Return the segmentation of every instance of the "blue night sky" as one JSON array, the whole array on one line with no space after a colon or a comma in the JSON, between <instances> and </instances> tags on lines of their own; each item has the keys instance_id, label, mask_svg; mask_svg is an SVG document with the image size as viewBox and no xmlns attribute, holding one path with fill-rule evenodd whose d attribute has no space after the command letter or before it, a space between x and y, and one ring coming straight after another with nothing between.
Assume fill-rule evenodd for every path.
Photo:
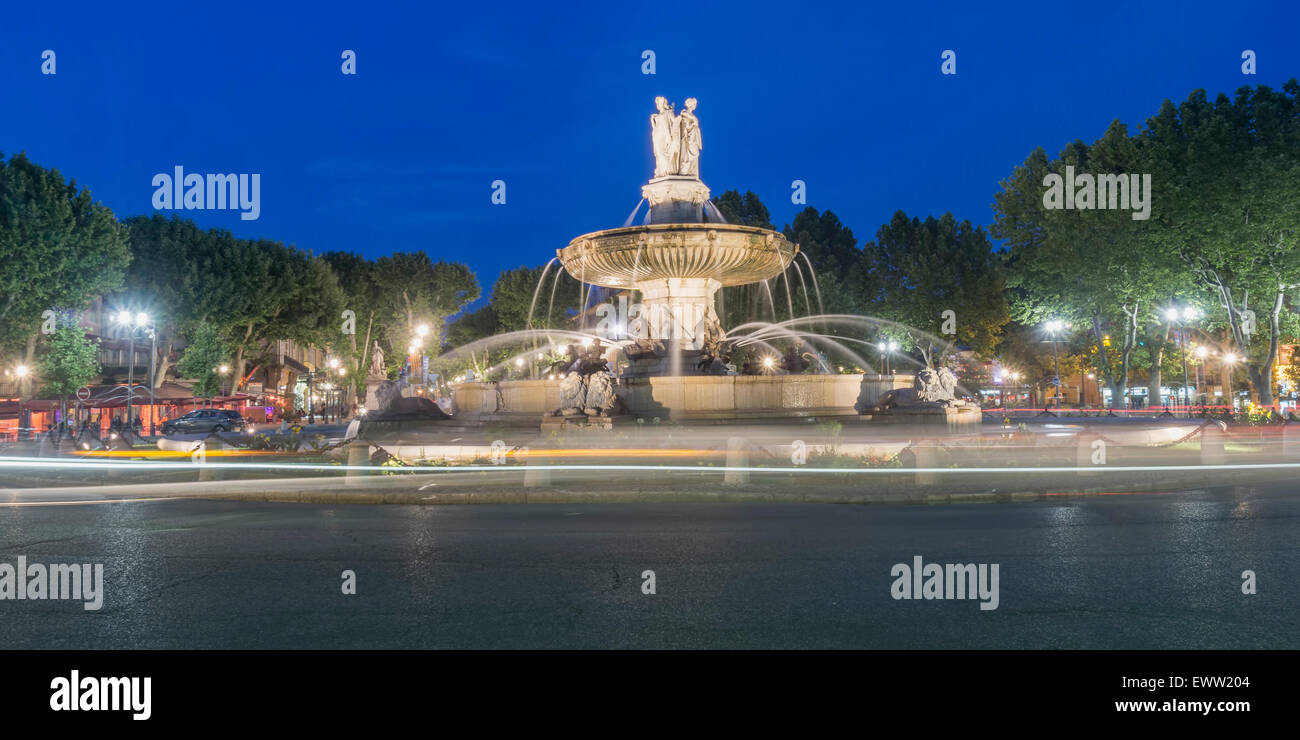
<instances>
[{"instance_id":1,"label":"blue night sky","mask_svg":"<svg viewBox=\"0 0 1300 740\"><path fill-rule=\"evenodd\" d=\"M1097 139L1112 118L1138 125L1168 97L1180 102L1195 88L1229 92L1246 83L1277 86L1300 73L1300 8L1291 0L1231 7L1224 3L1035 3L995 10L984 4L754 2L542 4L424 2L392 10L386 3L312 3L309 9L287 10L272 2L123 4L9 3L0 30L0 78L4 84L0 152L20 152L75 179L123 218L152 211L152 176L181 164L190 173L261 173L261 218L242 222L237 211L184 211L202 227L226 227L239 236L272 238L319 252L342 249L373 256L410 249L471 264L487 291L501 269L543 263L577 234L622 225L652 170L648 125L654 96L697 97L704 140L701 174L716 196L728 188L758 192L780 228L802 207L790 204L791 180L807 182L809 206L833 210L864 241L899 208L918 216L947 212L988 225L997 184L1038 145L1054 153L1072 138ZM940 75L942 50L957 51L957 76ZM358 75L340 74L343 49L357 51ZM1258 53L1258 75L1241 75L1243 49ZM57 75L40 74L43 49L57 52ZM490 203L492 180L507 182L507 205ZM641 74L643 49L657 52L657 75Z\"/></svg>"}]
</instances>

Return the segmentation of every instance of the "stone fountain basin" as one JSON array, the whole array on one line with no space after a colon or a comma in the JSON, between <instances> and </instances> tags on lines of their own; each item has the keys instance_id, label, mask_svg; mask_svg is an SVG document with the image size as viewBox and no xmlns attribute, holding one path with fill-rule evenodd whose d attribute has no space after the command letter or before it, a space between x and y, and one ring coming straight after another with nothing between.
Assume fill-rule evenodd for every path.
<instances>
[{"instance_id":1,"label":"stone fountain basin","mask_svg":"<svg viewBox=\"0 0 1300 740\"><path fill-rule=\"evenodd\" d=\"M782 274L799 250L779 232L755 227L718 223L696 224L654 224L597 231L574 238L567 247L557 250L557 256L567 272L576 279L603 287L632 288L647 281L670 279L711 279L723 286L750 284Z\"/></svg>"},{"instance_id":2,"label":"stone fountain basin","mask_svg":"<svg viewBox=\"0 0 1300 740\"><path fill-rule=\"evenodd\" d=\"M671 376L622 378L615 389L632 415L685 420L714 420L803 418L810 417L858 417L853 405L864 391L861 374L827 375L791 375L723 376ZM507 380L493 383L463 383L452 386L457 408L456 416L463 419L524 415L535 418L560 407L560 380ZM886 391L910 385L912 376L872 376L865 390L870 403Z\"/></svg>"}]
</instances>

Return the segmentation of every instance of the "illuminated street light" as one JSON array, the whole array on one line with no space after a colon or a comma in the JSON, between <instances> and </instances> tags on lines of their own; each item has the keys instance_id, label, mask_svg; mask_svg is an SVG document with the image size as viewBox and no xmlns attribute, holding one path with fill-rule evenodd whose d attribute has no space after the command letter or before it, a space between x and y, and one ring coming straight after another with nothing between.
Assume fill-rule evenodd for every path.
<instances>
[{"instance_id":1,"label":"illuminated street light","mask_svg":"<svg viewBox=\"0 0 1300 740\"><path fill-rule=\"evenodd\" d=\"M415 328L417 336L423 338L428 334L430 330L428 326L423 323Z\"/></svg>"},{"instance_id":2,"label":"illuminated street light","mask_svg":"<svg viewBox=\"0 0 1300 740\"><path fill-rule=\"evenodd\" d=\"M1045 330L1049 333L1053 347L1054 371L1054 376L1053 381L1055 392L1056 407L1059 412L1061 389L1059 370L1058 334L1070 325L1058 320L1050 320L1044 326Z\"/></svg>"},{"instance_id":3,"label":"illuminated street light","mask_svg":"<svg viewBox=\"0 0 1300 740\"><path fill-rule=\"evenodd\" d=\"M15 374L20 378L26 377L29 372L29 368L24 365L18 365L14 370Z\"/></svg>"},{"instance_id":4,"label":"illuminated street light","mask_svg":"<svg viewBox=\"0 0 1300 740\"><path fill-rule=\"evenodd\" d=\"M148 329L151 340L150 369L150 434L154 433L156 404L154 398L154 373L157 354L157 333L151 316L145 312L138 312L133 315L130 311L122 310L116 314L114 322L126 329L129 345L128 384L126 400L127 423L131 423L134 392L134 356L136 331Z\"/></svg>"},{"instance_id":5,"label":"illuminated street light","mask_svg":"<svg viewBox=\"0 0 1300 740\"><path fill-rule=\"evenodd\" d=\"M1166 310L1165 315L1171 326L1177 323L1176 337L1179 343L1183 370L1183 385L1182 389L1183 403L1189 418L1191 414L1188 381L1188 377L1186 353L1186 346L1189 338L1186 331L1186 322L1194 320L1199 317L1199 310L1194 306L1186 306L1180 309L1175 306Z\"/></svg>"}]
</instances>

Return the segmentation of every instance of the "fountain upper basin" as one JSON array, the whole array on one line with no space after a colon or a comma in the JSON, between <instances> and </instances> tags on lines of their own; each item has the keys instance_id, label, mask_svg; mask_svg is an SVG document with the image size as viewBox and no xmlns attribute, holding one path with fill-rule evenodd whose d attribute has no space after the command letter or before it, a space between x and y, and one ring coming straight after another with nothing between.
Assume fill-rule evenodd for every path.
<instances>
[{"instance_id":1,"label":"fountain upper basin","mask_svg":"<svg viewBox=\"0 0 1300 740\"><path fill-rule=\"evenodd\" d=\"M781 275L799 250L780 233L762 228L721 223L651 224L591 232L573 239L567 247L557 250L557 256L569 275L584 282L610 288L638 288L645 282L675 279L704 279L725 286L749 284Z\"/></svg>"}]
</instances>

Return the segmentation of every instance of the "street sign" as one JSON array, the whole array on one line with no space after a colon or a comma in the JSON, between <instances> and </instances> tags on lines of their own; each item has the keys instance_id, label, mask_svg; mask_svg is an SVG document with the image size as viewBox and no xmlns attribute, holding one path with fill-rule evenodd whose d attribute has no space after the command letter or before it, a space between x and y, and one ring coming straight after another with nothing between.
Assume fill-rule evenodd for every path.
<instances>
[{"instance_id":1,"label":"street sign","mask_svg":"<svg viewBox=\"0 0 1300 740\"><path fill-rule=\"evenodd\" d=\"M76 396L78 400L83 402L89 400L91 396L91 391L88 387L84 386L76 390Z\"/></svg>"}]
</instances>

